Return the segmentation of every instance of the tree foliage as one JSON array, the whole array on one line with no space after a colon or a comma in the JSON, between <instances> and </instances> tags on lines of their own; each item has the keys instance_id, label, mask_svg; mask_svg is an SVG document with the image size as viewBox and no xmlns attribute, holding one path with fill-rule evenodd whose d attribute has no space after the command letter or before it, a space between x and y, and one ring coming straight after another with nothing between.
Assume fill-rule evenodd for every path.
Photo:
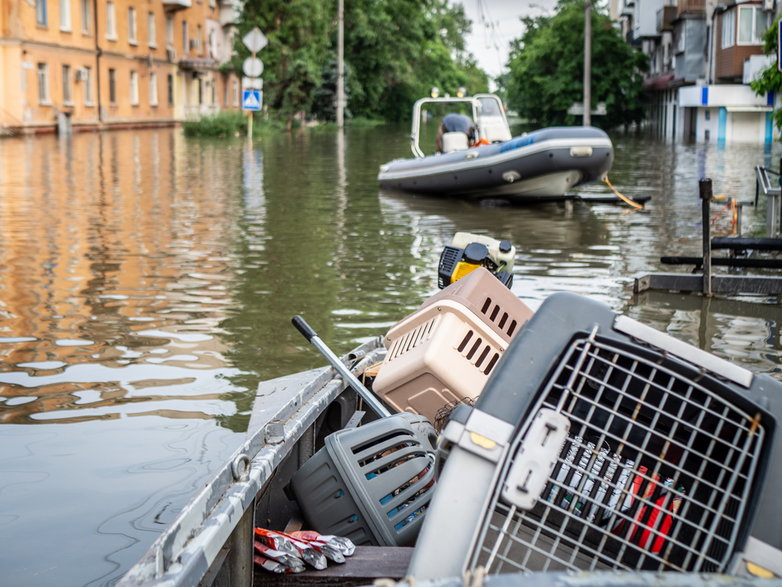
<instances>
[{"instance_id":1,"label":"tree foliage","mask_svg":"<svg viewBox=\"0 0 782 587\"><path fill-rule=\"evenodd\" d=\"M512 43L508 66L510 72L503 80L509 106L523 117L542 125L571 125L580 123L581 116L569 115L567 111L572 104L583 100L584 5L582 0L560 0L556 15L522 19L525 29L523 36ZM608 16L593 6L591 25L591 93L593 110L600 101L605 103L607 112L606 116L592 116L592 123L608 129L642 120L644 115L643 100L643 73L647 67L647 57L630 47L613 26Z\"/></svg>"},{"instance_id":2,"label":"tree foliage","mask_svg":"<svg viewBox=\"0 0 782 587\"><path fill-rule=\"evenodd\" d=\"M471 93L487 91L488 79L464 47L464 39L470 25L460 4L450 5L447 0L344 0L346 85L349 113L356 116L397 120L409 117L413 101L428 94L433 85L450 94L463 86ZM240 38L257 25L269 39L268 45L259 55L264 63L264 84L265 102L271 110L289 121L299 112L331 119L335 116L337 33L336 0L264 0L264 2L245 2L235 46L236 54L230 66L238 73L248 53Z\"/></svg>"},{"instance_id":3,"label":"tree foliage","mask_svg":"<svg viewBox=\"0 0 782 587\"><path fill-rule=\"evenodd\" d=\"M782 91L782 74L779 70L776 59L774 59L773 63L761 73L761 75L750 83L750 86L757 95L764 95L770 92L778 92ZM777 51L777 24L782 16L781 14L775 20L773 25L765 32L763 37L764 43L764 53L768 55L776 55ZM782 129L782 109L774 109L772 116L774 124L778 129Z\"/></svg>"}]
</instances>

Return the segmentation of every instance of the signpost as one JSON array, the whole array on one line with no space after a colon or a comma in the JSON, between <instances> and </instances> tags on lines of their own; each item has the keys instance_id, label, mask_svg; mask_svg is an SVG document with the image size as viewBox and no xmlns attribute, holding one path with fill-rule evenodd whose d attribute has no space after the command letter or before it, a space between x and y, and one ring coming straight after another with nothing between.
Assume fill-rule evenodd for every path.
<instances>
[{"instance_id":1,"label":"signpost","mask_svg":"<svg viewBox=\"0 0 782 587\"><path fill-rule=\"evenodd\" d=\"M262 101L262 81L260 77L263 71L263 62L256 57L256 53L263 49L269 41L258 27L255 27L245 35L242 40L244 44L251 53L251 57L244 60L242 70L247 77L243 79L243 88L242 109L248 111L248 139L252 140L253 120L253 111L261 111Z\"/></svg>"}]
</instances>

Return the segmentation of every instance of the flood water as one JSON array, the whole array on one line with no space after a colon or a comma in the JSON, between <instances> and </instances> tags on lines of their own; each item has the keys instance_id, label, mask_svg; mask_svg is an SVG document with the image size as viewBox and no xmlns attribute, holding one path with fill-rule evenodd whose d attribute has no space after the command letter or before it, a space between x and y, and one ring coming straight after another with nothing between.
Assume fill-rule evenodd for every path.
<instances>
[{"instance_id":1,"label":"flood water","mask_svg":"<svg viewBox=\"0 0 782 587\"><path fill-rule=\"evenodd\" d=\"M651 195L646 210L635 212L626 205L567 203L512 207L389 194L378 191L376 176L379 164L409 154L406 126L263 136L250 147L243 138L227 141L187 139L176 129L81 134L64 141L52 136L0 140L0 544L1 583L11 585L101 585L116 582L243 439L256 387L260 381L325 363L289 323L293 314L302 314L334 350L341 353L389 328L437 290L437 260L454 232L463 230L509 239L517 248L513 291L534 308L556 291L574 291L599 300L645 323L756 371L782 377L778 326L782 313L776 300L763 298L707 299L692 295L652 293L632 298L632 276L649 271L688 271L659 265L660 255L697 255L700 248L699 177L712 177L715 193L753 200L755 164L777 165L780 153L757 147L666 144L635 136L614 136L617 157L609 179L624 195ZM760 233L765 223L763 208L744 210L743 233ZM714 205L713 229L718 235L730 232L730 214ZM605 185L586 188L588 193L609 193Z\"/></svg>"}]
</instances>

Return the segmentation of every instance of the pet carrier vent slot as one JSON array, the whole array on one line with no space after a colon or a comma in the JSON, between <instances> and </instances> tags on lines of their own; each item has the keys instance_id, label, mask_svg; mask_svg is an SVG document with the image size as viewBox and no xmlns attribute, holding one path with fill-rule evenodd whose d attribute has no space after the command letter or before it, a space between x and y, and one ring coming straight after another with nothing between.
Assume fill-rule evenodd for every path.
<instances>
[{"instance_id":1,"label":"pet carrier vent slot","mask_svg":"<svg viewBox=\"0 0 782 587\"><path fill-rule=\"evenodd\" d=\"M510 316L507 311L503 309L499 303L495 303L493 299L487 296L481 308L481 313L484 315L502 331L506 333L508 337L512 337L518 324L514 318L509 320Z\"/></svg>"},{"instance_id":2,"label":"pet carrier vent slot","mask_svg":"<svg viewBox=\"0 0 782 587\"><path fill-rule=\"evenodd\" d=\"M704 372L694 378L691 370L676 359L641 346L618 344L594 336L574 339L544 383L532 411L559 408L570 423L570 431L537 504L527 512L509 504L497 489L472 565L484 565L489 573L608 569L704 572L727 572L747 510L766 432L759 415L743 411L720 380ZM500 485L507 483L514 461L508 458ZM530 424L516 438L514 447L521 445Z\"/></svg>"},{"instance_id":3,"label":"pet carrier vent slot","mask_svg":"<svg viewBox=\"0 0 782 587\"><path fill-rule=\"evenodd\" d=\"M434 317L406 334L401 338L394 341L389 352L389 359L397 358L410 351L427 341L439 317Z\"/></svg>"},{"instance_id":4,"label":"pet carrier vent slot","mask_svg":"<svg viewBox=\"0 0 782 587\"><path fill-rule=\"evenodd\" d=\"M481 371L488 375L502 354L495 351L491 344L485 343L481 337L476 335L473 330L468 330L460 343L457 347L457 351L463 355L474 366L480 370L485 363L485 367ZM477 336L474 341L473 336Z\"/></svg>"}]
</instances>

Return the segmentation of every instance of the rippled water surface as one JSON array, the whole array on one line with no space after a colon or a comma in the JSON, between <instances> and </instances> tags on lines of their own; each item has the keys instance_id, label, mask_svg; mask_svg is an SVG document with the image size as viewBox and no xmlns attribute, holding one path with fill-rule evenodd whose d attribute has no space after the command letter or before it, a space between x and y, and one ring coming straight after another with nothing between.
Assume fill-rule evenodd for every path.
<instances>
[{"instance_id":1,"label":"rippled water surface","mask_svg":"<svg viewBox=\"0 0 782 587\"><path fill-rule=\"evenodd\" d=\"M643 212L612 204L555 203L522 208L379 193L376 180L378 164L408 154L405 128L383 127L262 137L251 148L241 139L225 142L185 139L179 130L150 130L76 135L66 141L51 137L0 140L0 528L2 583L20 585L109 584L117 580L243 439L257 382L324 363L289 324L292 314L302 314L335 351L343 352L390 327L436 291L436 261L455 231L464 230L510 239L517 248L513 291L535 308L552 292L570 290L601 300L643 322L752 369L780 377L779 305L763 298L709 299L679 294L648 293L634 299L630 290L634 274L669 269L659 264L661 254L697 255L700 245L699 177L712 177L715 193L753 200L755 164L776 165L780 154L757 147L682 146L631 136L615 136L616 161L609 179L625 195L649 194L652 199ZM765 222L762 208L745 208L743 232L761 233ZM730 214L714 205L713 229L719 234L730 231ZM588 187L588 193L607 193L606 185Z\"/></svg>"}]
</instances>

